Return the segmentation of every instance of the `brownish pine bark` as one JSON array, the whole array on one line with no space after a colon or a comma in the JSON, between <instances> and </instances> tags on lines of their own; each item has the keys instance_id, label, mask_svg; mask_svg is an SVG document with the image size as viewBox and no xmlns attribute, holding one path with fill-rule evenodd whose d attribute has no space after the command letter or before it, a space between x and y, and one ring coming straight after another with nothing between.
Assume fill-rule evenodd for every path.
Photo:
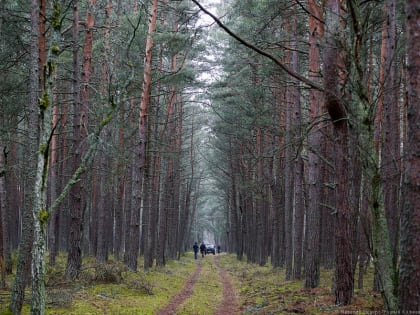
<instances>
[{"instance_id":1,"label":"brownish pine bark","mask_svg":"<svg viewBox=\"0 0 420 315\"><path fill-rule=\"evenodd\" d=\"M354 275L352 265L352 249L350 228L351 220L350 206L347 194L348 190L349 168L350 165L348 147L349 143L347 119L346 113L339 92L339 85L340 77L339 70L341 63L340 56L338 50L338 34L340 27L340 1L336 0L328 0L326 3L326 28L324 54L324 83L326 107L334 125L334 135L336 140L335 155L336 177L337 185L336 183L337 204L336 215L337 221L335 234L336 242L336 266L335 289L335 302L339 305L349 305L352 301L353 295Z\"/></svg>"},{"instance_id":2,"label":"brownish pine bark","mask_svg":"<svg viewBox=\"0 0 420 315\"><path fill-rule=\"evenodd\" d=\"M321 93L315 90L310 90L310 121L312 128L308 136L308 143L309 147L308 158L308 204L306 216L306 230L304 270L305 270L305 288L314 288L319 286L320 276L320 244L321 192L321 171L320 146L322 142L322 137L320 121L322 97ZM311 14L309 16L310 45L309 52L309 75L315 81L319 81L320 63L319 49L317 43L323 36L323 26L320 22L321 18L321 12L315 1L309 1L309 10Z\"/></svg>"},{"instance_id":3,"label":"brownish pine bark","mask_svg":"<svg viewBox=\"0 0 420 315\"><path fill-rule=\"evenodd\" d=\"M407 128L407 137L408 141L405 147L405 169L404 192L404 204L402 217L401 240L401 255L399 289L399 310L404 313L415 312L420 310L420 208L420 128L419 124L420 120L419 110L420 88L420 57L418 53L420 50L420 2L413 0L406 0L407 26L407 57L408 69L407 73L408 77L407 88L408 93Z\"/></svg>"},{"instance_id":4,"label":"brownish pine bark","mask_svg":"<svg viewBox=\"0 0 420 315\"><path fill-rule=\"evenodd\" d=\"M58 151L58 136L56 130L51 138L50 168L49 188L50 194L50 201L53 202L57 198L58 180L57 176L58 172L58 165L57 161ZM55 211L52 215L49 224L49 236L48 241L49 251L49 265L54 266L56 262L56 255L57 257L59 246L58 248L59 241L58 237L59 227L59 211ZM58 126L58 107L56 104L53 109L53 115L52 119L53 129L54 131Z\"/></svg>"},{"instance_id":5,"label":"brownish pine bark","mask_svg":"<svg viewBox=\"0 0 420 315\"><path fill-rule=\"evenodd\" d=\"M71 173L74 173L81 163L84 154L86 150L85 141L86 137L87 119L87 112L81 101L80 86L81 88L79 53L79 13L78 0L74 0L73 5L73 44L72 48L73 52L73 105L74 109L73 122L73 137L72 146L73 154L71 163ZM82 237L82 219L86 206L86 191L84 179L84 177L72 186L70 194L70 230L67 261L66 268L66 277L70 279L76 279L81 269L82 261L82 251L81 247Z\"/></svg>"},{"instance_id":6,"label":"brownish pine bark","mask_svg":"<svg viewBox=\"0 0 420 315\"><path fill-rule=\"evenodd\" d=\"M98 151L98 163L99 167L98 172L99 183L96 183L98 188L97 196L98 198L98 203L94 203L92 207L97 207L96 233L97 237L96 250L96 258L99 263L105 263L108 258L109 237L113 235L110 232L108 223L110 218L112 218L109 206L109 195L107 192L107 169L111 169L108 167L106 156L106 151L104 147L101 148L103 149ZM103 50L103 55L101 67L101 83L103 95L106 95L111 84L110 79L111 75L110 70L112 61L109 56L111 56L110 41L110 32L111 24L110 17L112 13L112 3L108 2L105 11L105 26L103 34L104 45ZM88 66L90 66L91 53L92 49L92 35L85 34L85 39L86 54L84 48L83 57L84 60L89 60ZM93 19L92 14L87 13L87 20L93 28ZM92 7L96 3L91 3ZM87 68L88 73L91 71ZM86 40L87 36L90 40ZM88 85L86 84L86 90Z\"/></svg>"},{"instance_id":7,"label":"brownish pine bark","mask_svg":"<svg viewBox=\"0 0 420 315\"><path fill-rule=\"evenodd\" d=\"M139 240L140 236L139 221L141 201L142 183L144 175L146 163L147 122L150 102L152 71L152 60L154 43L153 38L153 34L155 33L158 7L158 0L153 0L150 14L147 39L146 38L145 57L143 79L140 107L140 112L138 130L138 143L136 149L136 163L134 173L134 181L135 185L133 193L134 195L131 212L129 242L127 266L132 270L137 270L137 261L139 250Z\"/></svg>"}]
</instances>

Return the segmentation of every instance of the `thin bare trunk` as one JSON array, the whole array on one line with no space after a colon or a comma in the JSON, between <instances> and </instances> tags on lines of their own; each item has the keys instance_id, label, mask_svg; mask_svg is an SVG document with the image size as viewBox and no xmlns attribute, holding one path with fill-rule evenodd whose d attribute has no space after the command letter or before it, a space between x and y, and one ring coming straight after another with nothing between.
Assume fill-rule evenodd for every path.
<instances>
[{"instance_id":1,"label":"thin bare trunk","mask_svg":"<svg viewBox=\"0 0 420 315\"><path fill-rule=\"evenodd\" d=\"M5 217L7 206L7 201L6 182L5 178L6 174L6 148L3 144L1 137L0 140L0 288L4 289L6 285L6 269L4 255L4 249L3 228L5 225L3 221ZM0 122L3 123L3 118L1 113L0 116Z\"/></svg>"}]
</instances>

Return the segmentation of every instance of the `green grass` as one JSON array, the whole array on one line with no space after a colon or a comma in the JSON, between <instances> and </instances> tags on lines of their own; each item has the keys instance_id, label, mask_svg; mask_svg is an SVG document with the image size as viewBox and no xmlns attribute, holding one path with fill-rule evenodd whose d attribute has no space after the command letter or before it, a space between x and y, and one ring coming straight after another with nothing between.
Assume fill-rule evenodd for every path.
<instances>
[{"instance_id":1,"label":"green grass","mask_svg":"<svg viewBox=\"0 0 420 315\"><path fill-rule=\"evenodd\" d=\"M222 284L221 284L218 271L213 262L215 256L211 255L207 255L202 261L202 270L199 278L193 290L193 294L178 308L177 313L179 315L187 315L194 314L209 315L214 313L218 304L222 301Z\"/></svg>"},{"instance_id":2,"label":"green grass","mask_svg":"<svg viewBox=\"0 0 420 315\"><path fill-rule=\"evenodd\" d=\"M334 304L334 298L331 288L333 274L333 270L321 270L320 287L315 289L303 289L303 280L289 281L285 280L285 269L274 269L269 266L261 266L237 261L235 256L231 255L222 255L220 261L221 263L231 274L238 292L243 314L275 315L288 314L341 314L345 311L353 312L358 314L378 312L382 311L382 301L380 294L371 290L373 283L373 268L370 268L364 279L364 285L365 289L355 291L354 304L343 307L339 307Z\"/></svg>"},{"instance_id":3,"label":"green grass","mask_svg":"<svg viewBox=\"0 0 420 315\"><path fill-rule=\"evenodd\" d=\"M60 257L57 266L48 269L47 286L47 315L152 315L169 302L172 297L181 291L187 279L195 270L197 263L191 252L180 260L170 261L164 268L153 268L145 274L139 259L139 272L128 272L121 262L111 261L104 265L96 265L94 258L85 258L80 280L70 283L64 278L65 256ZM303 281L285 281L285 269L274 269L269 266L261 266L238 261L234 255L223 254L219 256L220 263L228 272L238 295L238 300L243 314L267 315L272 314L342 314L346 311L361 314L367 314L382 311L382 300L380 294L371 290L373 282L373 268L369 269L365 277L364 289L355 290L354 304L339 308L334 303L334 297L331 291L331 284L334 273L330 270L321 270L321 287L309 290L303 288ZM222 299L222 287L218 271L213 262L214 256L208 255L202 261L202 271L190 297L178 308L177 315L203 314L213 314ZM10 290L13 280L12 276L8 276L7 282L8 290L0 290L0 315L6 315L10 297ZM29 315L29 305L30 293L28 290L22 314Z\"/></svg>"},{"instance_id":4,"label":"green grass","mask_svg":"<svg viewBox=\"0 0 420 315\"><path fill-rule=\"evenodd\" d=\"M143 272L140 259L138 272L128 272L120 262L111 261L104 266L98 266L91 257L84 260L80 279L73 283L68 283L64 276L65 258L61 257L56 267L48 269L47 284L47 315L117 315L138 315L154 314L169 301L171 297L181 290L186 280L194 270L196 266L193 255L189 253L179 261L169 261L164 268L154 268L147 273ZM10 291L0 291L2 297L0 307L0 314L6 314L10 296ZM27 292L22 315L29 314L29 306L30 292ZM7 287L11 288L13 279L9 278Z\"/></svg>"}]
</instances>

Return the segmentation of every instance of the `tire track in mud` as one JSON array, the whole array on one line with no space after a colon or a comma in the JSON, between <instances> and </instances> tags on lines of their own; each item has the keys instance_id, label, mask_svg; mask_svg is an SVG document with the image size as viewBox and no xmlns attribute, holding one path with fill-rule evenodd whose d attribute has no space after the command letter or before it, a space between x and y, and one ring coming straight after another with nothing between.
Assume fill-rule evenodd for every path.
<instances>
[{"instance_id":1,"label":"tire track in mud","mask_svg":"<svg viewBox=\"0 0 420 315\"><path fill-rule=\"evenodd\" d=\"M214 315L232 315L240 313L237 296L236 295L235 290L231 281L228 272L221 266L218 255L211 260L218 272L220 281L222 284L222 293L223 299L215 311ZM168 303L156 314L159 315L175 315L178 309L183 303L186 300L193 294L194 287L200 277L202 269L202 263L200 260L197 267L192 275L188 279L181 292L172 297Z\"/></svg>"},{"instance_id":2,"label":"tire track in mud","mask_svg":"<svg viewBox=\"0 0 420 315\"><path fill-rule=\"evenodd\" d=\"M197 267L192 275L188 279L181 292L176 295L172 297L168 304L157 313L157 315L172 315L176 314L177 309L187 298L191 296L194 286L199 278L202 268L202 263L200 260Z\"/></svg>"},{"instance_id":3,"label":"tire track in mud","mask_svg":"<svg viewBox=\"0 0 420 315\"><path fill-rule=\"evenodd\" d=\"M218 307L214 315L228 315L239 314L239 310L238 301L234 288L227 271L221 266L219 260L219 255L214 260L219 272L220 279L222 283L222 290L223 298L222 302Z\"/></svg>"}]
</instances>

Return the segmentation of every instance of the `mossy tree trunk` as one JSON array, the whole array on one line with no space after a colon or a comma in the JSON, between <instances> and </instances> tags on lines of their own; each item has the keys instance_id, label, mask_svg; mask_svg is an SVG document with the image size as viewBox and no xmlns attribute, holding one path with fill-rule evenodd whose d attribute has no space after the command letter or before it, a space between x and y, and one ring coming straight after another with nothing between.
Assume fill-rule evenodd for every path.
<instances>
[{"instance_id":1,"label":"mossy tree trunk","mask_svg":"<svg viewBox=\"0 0 420 315\"><path fill-rule=\"evenodd\" d=\"M45 314L45 263L47 225L49 216L47 208L47 188L49 157L49 149L52 131L52 111L54 79L54 74L56 70L56 61L59 50L61 22L60 7L58 1L53 1L52 6L52 36L47 61L43 68L42 83L42 96L39 101L39 147L37 153L37 165L35 178L33 211L34 233L34 237L32 253L31 300L31 315L41 315Z\"/></svg>"},{"instance_id":2,"label":"mossy tree trunk","mask_svg":"<svg viewBox=\"0 0 420 315\"><path fill-rule=\"evenodd\" d=\"M31 11L30 16L31 21L30 42L30 64L29 69L30 73L29 94L29 103L28 130L32 129L32 135L29 139L25 152L28 158L26 178L28 187L33 187L34 178L33 174L35 169L35 155L38 138L37 115L37 110L39 94L39 8L39 4L38 0L30 0L30 7ZM20 314L21 312L25 296L25 290L29 276L30 270L30 261L33 238L33 217L32 212L33 198L31 188L25 189L25 206L23 216L23 221L22 236L20 241L16 271L10 300L9 309L13 314Z\"/></svg>"},{"instance_id":3,"label":"mossy tree trunk","mask_svg":"<svg viewBox=\"0 0 420 315\"><path fill-rule=\"evenodd\" d=\"M393 279L394 272L392 264L392 256L388 226L386 218L383 194L383 185L380 172L378 151L376 151L374 133L375 108L368 95L366 70L364 62L367 51L367 45L366 37L368 33L367 29L368 23L362 23L362 9L359 4L354 1L348 1L348 8L351 18L351 27L352 35L350 43L350 47L351 55L354 61L353 66L349 69L350 77L354 81L357 88L352 101L349 105L353 114L352 117L352 128L358 131L358 141L361 154L363 169L363 174L371 187L369 202L371 210L372 220L373 258L386 308L388 312L397 310L394 284Z\"/></svg>"}]
</instances>

